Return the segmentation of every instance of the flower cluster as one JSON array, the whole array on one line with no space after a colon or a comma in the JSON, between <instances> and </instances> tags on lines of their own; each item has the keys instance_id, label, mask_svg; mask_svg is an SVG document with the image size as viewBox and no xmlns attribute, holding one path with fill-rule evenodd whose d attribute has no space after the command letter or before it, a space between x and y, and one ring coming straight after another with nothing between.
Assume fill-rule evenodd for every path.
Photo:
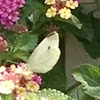
<instances>
[{"instance_id":1,"label":"flower cluster","mask_svg":"<svg viewBox=\"0 0 100 100\"><path fill-rule=\"evenodd\" d=\"M28 32L28 28L25 26L18 23L17 23L12 26L12 30L17 33L22 34Z\"/></svg>"},{"instance_id":2,"label":"flower cluster","mask_svg":"<svg viewBox=\"0 0 100 100\"><path fill-rule=\"evenodd\" d=\"M48 18L55 17L57 15L58 15L62 18L65 19L69 19L72 15L71 10L76 8L77 6L78 8L78 1L76 0L45 0L45 4L49 5L51 7L47 10L46 15Z\"/></svg>"},{"instance_id":3,"label":"flower cluster","mask_svg":"<svg viewBox=\"0 0 100 100\"><path fill-rule=\"evenodd\" d=\"M22 96L25 95L25 93L32 92L36 92L38 91L40 87L41 81L42 80L41 77L36 74L35 74L27 69L26 64L22 63L21 63L17 65L12 65L9 67L1 66L0 69L0 93L5 94L12 94L15 99L18 100L23 100L24 97Z\"/></svg>"},{"instance_id":4,"label":"flower cluster","mask_svg":"<svg viewBox=\"0 0 100 100\"><path fill-rule=\"evenodd\" d=\"M25 3L25 1L23 0L0 0L0 24L4 26L4 28L10 28L13 24L14 22L18 21L19 17L19 9L22 8Z\"/></svg>"},{"instance_id":5,"label":"flower cluster","mask_svg":"<svg viewBox=\"0 0 100 100\"><path fill-rule=\"evenodd\" d=\"M5 51L5 49L6 49L8 45L6 39L5 41L1 35L0 38L0 52Z\"/></svg>"}]
</instances>

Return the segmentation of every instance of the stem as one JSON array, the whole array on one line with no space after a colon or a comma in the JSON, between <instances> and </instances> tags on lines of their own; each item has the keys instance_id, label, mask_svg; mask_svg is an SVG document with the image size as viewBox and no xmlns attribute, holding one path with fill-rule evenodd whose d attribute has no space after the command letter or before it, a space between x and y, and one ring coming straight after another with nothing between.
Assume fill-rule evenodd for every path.
<instances>
[{"instance_id":1,"label":"stem","mask_svg":"<svg viewBox=\"0 0 100 100\"><path fill-rule=\"evenodd\" d=\"M76 83L67 89L65 93L67 94L68 93L72 90L82 84L78 82Z\"/></svg>"},{"instance_id":2,"label":"stem","mask_svg":"<svg viewBox=\"0 0 100 100\"><path fill-rule=\"evenodd\" d=\"M82 3L79 4L95 4L95 2L85 3L86 2Z\"/></svg>"}]
</instances>

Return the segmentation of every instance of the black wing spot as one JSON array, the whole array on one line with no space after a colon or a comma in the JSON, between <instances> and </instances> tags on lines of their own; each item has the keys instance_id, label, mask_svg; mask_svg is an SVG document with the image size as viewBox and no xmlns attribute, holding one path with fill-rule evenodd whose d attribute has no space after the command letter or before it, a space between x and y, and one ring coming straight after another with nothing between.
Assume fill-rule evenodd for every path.
<instances>
[{"instance_id":1,"label":"black wing spot","mask_svg":"<svg viewBox=\"0 0 100 100\"><path fill-rule=\"evenodd\" d=\"M48 46L48 51L50 48L50 46Z\"/></svg>"}]
</instances>

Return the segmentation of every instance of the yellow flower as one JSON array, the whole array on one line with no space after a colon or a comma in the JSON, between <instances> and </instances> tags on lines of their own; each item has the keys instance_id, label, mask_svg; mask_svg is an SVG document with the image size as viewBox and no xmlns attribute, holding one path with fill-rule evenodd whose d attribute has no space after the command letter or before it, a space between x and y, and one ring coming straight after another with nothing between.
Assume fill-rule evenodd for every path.
<instances>
[{"instance_id":1,"label":"yellow flower","mask_svg":"<svg viewBox=\"0 0 100 100\"><path fill-rule=\"evenodd\" d=\"M78 1L69 0L67 1L66 2L66 7L69 7L71 9L76 9L74 8L78 7Z\"/></svg>"},{"instance_id":2,"label":"yellow flower","mask_svg":"<svg viewBox=\"0 0 100 100\"><path fill-rule=\"evenodd\" d=\"M16 70L16 66L13 64L10 66L11 70L11 71L15 71Z\"/></svg>"},{"instance_id":3,"label":"yellow flower","mask_svg":"<svg viewBox=\"0 0 100 100\"><path fill-rule=\"evenodd\" d=\"M22 68L23 67L18 67L20 68L16 68L15 73L20 74L24 76L29 76L33 74L34 73L30 71Z\"/></svg>"},{"instance_id":4,"label":"yellow flower","mask_svg":"<svg viewBox=\"0 0 100 100\"><path fill-rule=\"evenodd\" d=\"M53 7L52 7L48 9L46 13L46 15L48 18L55 17L57 9Z\"/></svg>"},{"instance_id":5,"label":"yellow flower","mask_svg":"<svg viewBox=\"0 0 100 100\"><path fill-rule=\"evenodd\" d=\"M9 94L13 91L14 87L14 82L13 84L12 80L8 80L6 81L1 81L0 84L0 93L5 94Z\"/></svg>"},{"instance_id":6,"label":"yellow flower","mask_svg":"<svg viewBox=\"0 0 100 100\"><path fill-rule=\"evenodd\" d=\"M26 86L27 90L34 92L37 92L39 90L39 86L36 82L32 81L28 82Z\"/></svg>"},{"instance_id":7,"label":"yellow flower","mask_svg":"<svg viewBox=\"0 0 100 100\"><path fill-rule=\"evenodd\" d=\"M61 18L68 19L72 16L71 11L70 9L64 8L60 10L59 13Z\"/></svg>"},{"instance_id":8,"label":"yellow flower","mask_svg":"<svg viewBox=\"0 0 100 100\"><path fill-rule=\"evenodd\" d=\"M18 87L16 91L17 95L24 95L26 93L26 89L22 87Z\"/></svg>"},{"instance_id":9,"label":"yellow flower","mask_svg":"<svg viewBox=\"0 0 100 100\"><path fill-rule=\"evenodd\" d=\"M55 4L55 0L45 0L45 2L44 3L48 5L50 5Z\"/></svg>"},{"instance_id":10,"label":"yellow flower","mask_svg":"<svg viewBox=\"0 0 100 100\"><path fill-rule=\"evenodd\" d=\"M34 72L28 71L24 71L22 74L25 79L27 80L31 80L33 73Z\"/></svg>"}]
</instances>

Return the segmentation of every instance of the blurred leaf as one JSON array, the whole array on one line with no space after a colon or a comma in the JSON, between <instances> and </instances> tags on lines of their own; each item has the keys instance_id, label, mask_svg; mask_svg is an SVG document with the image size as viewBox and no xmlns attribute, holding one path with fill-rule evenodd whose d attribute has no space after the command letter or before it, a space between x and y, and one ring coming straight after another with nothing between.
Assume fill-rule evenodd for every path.
<instances>
[{"instance_id":1,"label":"blurred leaf","mask_svg":"<svg viewBox=\"0 0 100 100\"><path fill-rule=\"evenodd\" d=\"M73 99L67 95L55 89L49 89L51 88L47 89L44 89L39 91L35 93L29 93L25 95L25 100L43 100L41 99L46 100L44 99L51 100L75 100Z\"/></svg>"},{"instance_id":2,"label":"blurred leaf","mask_svg":"<svg viewBox=\"0 0 100 100\"><path fill-rule=\"evenodd\" d=\"M9 56L10 55L6 52L0 52L0 63L4 60L8 58Z\"/></svg>"},{"instance_id":3,"label":"blurred leaf","mask_svg":"<svg viewBox=\"0 0 100 100\"><path fill-rule=\"evenodd\" d=\"M89 65L82 65L78 68L75 68L74 71L73 75L76 80L82 83L85 94L86 93L91 96L95 98L100 99L100 68L95 66Z\"/></svg>"},{"instance_id":4,"label":"blurred leaf","mask_svg":"<svg viewBox=\"0 0 100 100\"><path fill-rule=\"evenodd\" d=\"M13 100L12 96L10 95L8 95L0 94L0 100Z\"/></svg>"},{"instance_id":5,"label":"blurred leaf","mask_svg":"<svg viewBox=\"0 0 100 100\"><path fill-rule=\"evenodd\" d=\"M39 10L34 10L34 12L27 18L35 25L40 15L41 14Z\"/></svg>"},{"instance_id":6,"label":"blurred leaf","mask_svg":"<svg viewBox=\"0 0 100 100\"><path fill-rule=\"evenodd\" d=\"M76 100L95 100L95 99L88 95L84 93L83 89L82 88L80 84L79 86L75 87L74 88L69 91L71 92L68 92L68 95Z\"/></svg>"},{"instance_id":7,"label":"blurred leaf","mask_svg":"<svg viewBox=\"0 0 100 100\"><path fill-rule=\"evenodd\" d=\"M100 20L98 19L92 18L93 28L94 32L94 36L92 40L90 41L88 41L84 39L79 40L83 43L84 48L89 54L91 57L97 59L95 58L100 58L100 26L99 28L100 24Z\"/></svg>"},{"instance_id":8,"label":"blurred leaf","mask_svg":"<svg viewBox=\"0 0 100 100\"><path fill-rule=\"evenodd\" d=\"M20 22L24 24L26 24L28 17L35 11L33 10L41 9L42 7L42 10L44 6L41 2L40 4L37 0L26 0L26 2L20 13Z\"/></svg>"},{"instance_id":9,"label":"blurred leaf","mask_svg":"<svg viewBox=\"0 0 100 100\"><path fill-rule=\"evenodd\" d=\"M62 64L59 64L53 68L53 70L45 74L42 74L43 83L42 84L42 89L45 88L52 88L53 89L54 88L63 92L64 92L67 84L66 79L66 77L63 61Z\"/></svg>"},{"instance_id":10,"label":"blurred leaf","mask_svg":"<svg viewBox=\"0 0 100 100\"><path fill-rule=\"evenodd\" d=\"M37 91L37 95L39 95L41 100L41 97L43 97L47 99L48 100L74 100L74 99L63 93L55 89L52 89L48 88L50 89L46 89L40 90L38 93Z\"/></svg>"},{"instance_id":11,"label":"blurred leaf","mask_svg":"<svg viewBox=\"0 0 100 100\"><path fill-rule=\"evenodd\" d=\"M100 0L94 0L98 8L100 9Z\"/></svg>"},{"instance_id":12,"label":"blurred leaf","mask_svg":"<svg viewBox=\"0 0 100 100\"><path fill-rule=\"evenodd\" d=\"M82 28L82 25L79 20L76 16L72 15L72 18L71 16L72 21L77 28L80 29Z\"/></svg>"},{"instance_id":13,"label":"blurred leaf","mask_svg":"<svg viewBox=\"0 0 100 100\"><path fill-rule=\"evenodd\" d=\"M40 100L39 94L38 96L36 93L29 93L25 95L25 100Z\"/></svg>"},{"instance_id":14,"label":"blurred leaf","mask_svg":"<svg viewBox=\"0 0 100 100\"><path fill-rule=\"evenodd\" d=\"M59 17L55 17L54 20L63 22L68 23L74 26L79 29L83 28L82 27L82 25L78 18L75 16L73 14L71 18L66 20L67 19L63 19Z\"/></svg>"}]
</instances>

